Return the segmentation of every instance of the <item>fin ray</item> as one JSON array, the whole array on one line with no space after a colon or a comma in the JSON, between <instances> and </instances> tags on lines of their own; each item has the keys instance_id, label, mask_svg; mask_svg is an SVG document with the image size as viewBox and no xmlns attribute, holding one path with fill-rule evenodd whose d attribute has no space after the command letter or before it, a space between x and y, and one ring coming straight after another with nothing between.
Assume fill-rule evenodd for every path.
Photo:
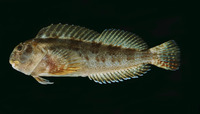
<instances>
[{"instance_id":1,"label":"fin ray","mask_svg":"<svg viewBox=\"0 0 200 114\"><path fill-rule=\"evenodd\" d=\"M133 78L138 78L138 76L142 76L145 73L150 70L150 65L146 64L140 64L134 67L129 68L124 70L115 71L103 73L93 74L89 75L89 78L95 81L96 82L103 84L109 83L122 82L124 80L130 79Z\"/></svg>"},{"instance_id":2,"label":"fin ray","mask_svg":"<svg viewBox=\"0 0 200 114\"><path fill-rule=\"evenodd\" d=\"M143 50L147 49L147 44L139 37L134 34L120 30L112 29L108 29L107 31L107 29L103 31L98 38L95 39L96 44L97 43L101 43L105 45L120 46L123 48L128 48L135 49L141 51L139 50Z\"/></svg>"},{"instance_id":3,"label":"fin ray","mask_svg":"<svg viewBox=\"0 0 200 114\"><path fill-rule=\"evenodd\" d=\"M50 81L39 76L33 76L34 79L39 83L45 85L49 84L53 84L55 82L50 82Z\"/></svg>"},{"instance_id":4,"label":"fin ray","mask_svg":"<svg viewBox=\"0 0 200 114\"><path fill-rule=\"evenodd\" d=\"M147 44L139 37L132 33L121 30L112 29L104 30L100 35L98 32L88 29L87 28L73 25L62 24L58 23L60 24L52 24L49 26L42 28L38 33L35 38L44 38L42 39L49 38L70 39L79 40L87 42L92 42L101 43L105 45L120 46L123 48L129 48L139 50L143 50L147 49Z\"/></svg>"},{"instance_id":5,"label":"fin ray","mask_svg":"<svg viewBox=\"0 0 200 114\"><path fill-rule=\"evenodd\" d=\"M180 51L174 40L170 40L168 41L163 43L159 45L152 48L150 48L151 53L155 54L154 55L154 58L151 63L152 63L152 64L165 69L168 70L173 70L173 71L178 69L180 65Z\"/></svg>"},{"instance_id":6,"label":"fin ray","mask_svg":"<svg viewBox=\"0 0 200 114\"><path fill-rule=\"evenodd\" d=\"M41 29L38 33L35 38L44 38L42 39L48 38L52 38L67 39L71 39L80 40L88 42L92 42L93 41L97 38L98 38L100 34L98 32L88 29L87 28L73 25L61 24L52 24L48 26ZM88 39L90 40L87 40Z\"/></svg>"},{"instance_id":7,"label":"fin ray","mask_svg":"<svg viewBox=\"0 0 200 114\"><path fill-rule=\"evenodd\" d=\"M81 67L82 63L81 59L76 53L70 52L70 51L66 49L61 49L58 48L50 50L49 54L52 55L53 60L59 60L57 61L56 62L54 67L49 73L53 75L64 75L72 73L78 71ZM58 65L57 63L58 61Z\"/></svg>"}]
</instances>

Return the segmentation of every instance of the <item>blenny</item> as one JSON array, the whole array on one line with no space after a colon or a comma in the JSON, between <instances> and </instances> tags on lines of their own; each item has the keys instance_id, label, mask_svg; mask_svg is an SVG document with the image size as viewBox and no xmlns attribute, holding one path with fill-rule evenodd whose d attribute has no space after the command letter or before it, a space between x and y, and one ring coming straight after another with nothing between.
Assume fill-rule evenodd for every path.
<instances>
[{"instance_id":1,"label":"blenny","mask_svg":"<svg viewBox=\"0 0 200 114\"><path fill-rule=\"evenodd\" d=\"M100 84L114 83L133 78L138 78L138 76L141 76L150 70L150 66L154 65L164 69L173 71L179 69L180 55L180 51L174 40L170 40L157 46L148 49L147 45L141 38L136 35L132 33L121 30L113 29L106 29L101 33L82 27L73 25L61 24L52 24L52 25L42 28L36 36L36 37L32 39L19 44L14 49L10 56L9 61L13 68L27 75L30 75L37 80L40 84L52 84L54 83L42 77L88 77L96 82Z\"/></svg>"}]
</instances>

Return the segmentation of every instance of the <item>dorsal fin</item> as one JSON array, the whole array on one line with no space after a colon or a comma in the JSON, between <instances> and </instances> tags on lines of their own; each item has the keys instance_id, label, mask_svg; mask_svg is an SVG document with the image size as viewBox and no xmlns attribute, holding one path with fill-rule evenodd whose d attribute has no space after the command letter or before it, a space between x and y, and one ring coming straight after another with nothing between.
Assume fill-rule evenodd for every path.
<instances>
[{"instance_id":1,"label":"dorsal fin","mask_svg":"<svg viewBox=\"0 0 200 114\"><path fill-rule=\"evenodd\" d=\"M43 39L47 38L51 38L68 39L72 39L85 41L89 42L90 40L90 42L94 41L97 37L99 37L100 34L98 32L88 29L87 28L73 25L61 24L50 24L52 25L43 28L39 31L35 38L43 38Z\"/></svg>"},{"instance_id":2,"label":"dorsal fin","mask_svg":"<svg viewBox=\"0 0 200 114\"><path fill-rule=\"evenodd\" d=\"M114 71L105 73L101 73L93 74L89 75L89 79L92 80L93 80L98 83L103 84L112 83L113 81L113 83L129 79L134 78L138 78L138 76L142 76L144 74L148 71L150 70L150 65L144 64L140 64L134 67L129 68L124 70Z\"/></svg>"},{"instance_id":3,"label":"dorsal fin","mask_svg":"<svg viewBox=\"0 0 200 114\"><path fill-rule=\"evenodd\" d=\"M107 31L107 29L103 31L100 35L95 41L95 42L99 43L101 42L102 44L116 46L121 46L123 48L129 48L139 50L144 50L148 48L146 43L139 37L134 34L132 34L132 33L121 30L112 29L108 29Z\"/></svg>"},{"instance_id":4,"label":"dorsal fin","mask_svg":"<svg viewBox=\"0 0 200 114\"><path fill-rule=\"evenodd\" d=\"M92 42L101 43L105 45L120 46L123 48L129 48L139 50L144 50L148 48L146 43L139 37L132 33L121 30L112 29L104 30L100 35L98 32L88 29L87 28L73 25L61 24L50 24L52 25L43 28L39 31L35 38L44 38L42 39L49 38L70 39L81 40L81 41Z\"/></svg>"}]
</instances>

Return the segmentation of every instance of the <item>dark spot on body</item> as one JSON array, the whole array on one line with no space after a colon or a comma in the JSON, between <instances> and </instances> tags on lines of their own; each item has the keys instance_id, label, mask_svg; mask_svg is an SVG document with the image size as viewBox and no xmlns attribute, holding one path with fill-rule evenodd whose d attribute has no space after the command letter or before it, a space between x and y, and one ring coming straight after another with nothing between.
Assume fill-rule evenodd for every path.
<instances>
[{"instance_id":1,"label":"dark spot on body","mask_svg":"<svg viewBox=\"0 0 200 114\"><path fill-rule=\"evenodd\" d=\"M77 54L81 57L83 55L80 53Z\"/></svg>"},{"instance_id":2,"label":"dark spot on body","mask_svg":"<svg viewBox=\"0 0 200 114\"><path fill-rule=\"evenodd\" d=\"M134 57L128 56L127 55L127 60L132 60L133 58Z\"/></svg>"},{"instance_id":3,"label":"dark spot on body","mask_svg":"<svg viewBox=\"0 0 200 114\"><path fill-rule=\"evenodd\" d=\"M88 62L89 58L86 54L85 58Z\"/></svg>"},{"instance_id":4,"label":"dark spot on body","mask_svg":"<svg viewBox=\"0 0 200 114\"><path fill-rule=\"evenodd\" d=\"M102 62L105 62L105 57L102 56L101 59Z\"/></svg>"},{"instance_id":5,"label":"dark spot on body","mask_svg":"<svg viewBox=\"0 0 200 114\"><path fill-rule=\"evenodd\" d=\"M106 50L108 54L113 55L114 55L121 51L121 48L119 47L115 47L111 45L110 45L108 46L107 46Z\"/></svg>"},{"instance_id":6,"label":"dark spot on body","mask_svg":"<svg viewBox=\"0 0 200 114\"><path fill-rule=\"evenodd\" d=\"M97 55L96 57L96 61L99 62L99 59Z\"/></svg>"},{"instance_id":7,"label":"dark spot on body","mask_svg":"<svg viewBox=\"0 0 200 114\"><path fill-rule=\"evenodd\" d=\"M92 53L98 53L101 47L101 44L99 43L93 43L95 42L91 43L91 48L90 48Z\"/></svg>"},{"instance_id":8,"label":"dark spot on body","mask_svg":"<svg viewBox=\"0 0 200 114\"><path fill-rule=\"evenodd\" d=\"M119 59L117 59L120 64L121 60L122 59L117 58Z\"/></svg>"},{"instance_id":9,"label":"dark spot on body","mask_svg":"<svg viewBox=\"0 0 200 114\"><path fill-rule=\"evenodd\" d=\"M116 58L112 57L111 61L114 63L116 60Z\"/></svg>"},{"instance_id":10,"label":"dark spot on body","mask_svg":"<svg viewBox=\"0 0 200 114\"><path fill-rule=\"evenodd\" d=\"M74 47L73 50L75 51L79 51L81 49L78 47Z\"/></svg>"},{"instance_id":11,"label":"dark spot on body","mask_svg":"<svg viewBox=\"0 0 200 114\"><path fill-rule=\"evenodd\" d=\"M95 54L99 52L100 51L94 50L96 49L91 49L91 52Z\"/></svg>"}]
</instances>

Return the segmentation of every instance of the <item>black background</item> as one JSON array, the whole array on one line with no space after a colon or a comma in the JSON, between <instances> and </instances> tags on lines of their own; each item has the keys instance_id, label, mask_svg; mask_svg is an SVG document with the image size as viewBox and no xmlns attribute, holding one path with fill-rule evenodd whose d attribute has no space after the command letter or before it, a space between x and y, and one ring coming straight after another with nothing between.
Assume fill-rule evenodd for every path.
<instances>
[{"instance_id":1,"label":"black background","mask_svg":"<svg viewBox=\"0 0 200 114\"><path fill-rule=\"evenodd\" d=\"M187 8L178 1L163 1L159 3L132 1L133 2L119 1L114 1L110 2L106 1L80 0L79 1L63 2L48 2L44 3L38 2L26 2L6 1L0 2L0 12L1 16L0 21L1 45L1 81L0 88L1 92L0 103L0 114L5 114L9 113L16 114L20 113L31 114L49 113L64 114L86 113L133 114L142 114L146 113L151 114L155 113L166 114L188 114L199 113L199 104L196 98L198 96L193 94L191 86L192 82L191 72L190 51L190 44L188 42L189 38L187 37L188 33L187 14L189 13L188 6ZM8 62L10 54L15 46L19 43L29 39L34 38L38 31L43 27L53 24L59 23L68 24L72 24L82 26L101 32L105 29L112 28L121 29L135 33L144 39L150 47L152 47L172 39L176 41L181 50L181 68L177 71L169 71L152 66L152 70L138 79L133 79L116 84L100 85L86 78L47 78L56 83L53 85L40 85L31 77L14 70Z\"/></svg>"}]
</instances>

